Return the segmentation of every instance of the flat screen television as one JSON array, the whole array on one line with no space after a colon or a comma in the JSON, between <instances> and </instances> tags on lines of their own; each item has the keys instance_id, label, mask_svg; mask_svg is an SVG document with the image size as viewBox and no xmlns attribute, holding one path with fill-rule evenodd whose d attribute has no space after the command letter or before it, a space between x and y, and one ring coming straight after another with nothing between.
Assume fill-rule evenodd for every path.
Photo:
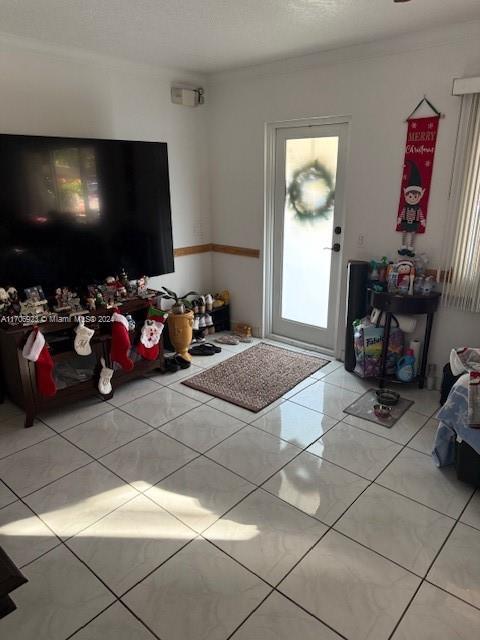
<instances>
[{"instance_id":1,"label":"flat screen television","mask_svg":"<svg viewBox=\"0 0 480 640\"><path fill-rule=\"evenodd\" d=\"M160 275L174 271L167 143L30 136L2 134L0 138L0 286L14 286L20 289L41 284L48 296L59 286L80 287L103 280L106 276L118 274L123 268L131 279L146 275Z\"/></svg>"}]
</instances>

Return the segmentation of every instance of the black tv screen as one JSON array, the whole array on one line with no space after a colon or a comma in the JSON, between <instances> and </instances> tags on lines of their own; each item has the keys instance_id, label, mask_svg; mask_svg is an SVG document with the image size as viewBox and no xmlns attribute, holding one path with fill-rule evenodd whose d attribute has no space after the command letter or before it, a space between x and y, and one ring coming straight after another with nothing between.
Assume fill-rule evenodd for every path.
<instances>
[{"instance_id":1,"label":"black tv screen","mask_svg":"<svg viewBox=\"0 0 480 640\"><path fill-rule=\"evenodd\" d=\"M49 295L59 286L76 287L98 282L125 269L131 279L146 275L158 275L174 271L167 143L11 135L3 134L0 138L0 286L14 286L20 289L41 284Z\"/></svg>"}]
</instances>

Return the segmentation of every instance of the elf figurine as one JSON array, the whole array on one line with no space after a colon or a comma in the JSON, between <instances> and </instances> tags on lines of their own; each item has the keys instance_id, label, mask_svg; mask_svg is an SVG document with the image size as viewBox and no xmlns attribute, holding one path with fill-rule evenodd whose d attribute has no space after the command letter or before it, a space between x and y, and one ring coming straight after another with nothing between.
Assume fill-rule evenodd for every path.
<instances>
[{"instance_id":1,"label":"elf figurine","mask_svg":"<svg viewBox=\"0 0 480 640\"><path fill-rule=\"evenodd\" d=\"M402 245L398 252L399 255L413 257L415 256L414 246L416 233L420 230L424 231L425 227L425 216L420 204L426 190L421 185L421 177L417 166L412 160L407 160L410 166L410 172L408 184L403 190L404 198L404 205L397 219L397 231L402 231Z\"/></svg>"}]
</instances>

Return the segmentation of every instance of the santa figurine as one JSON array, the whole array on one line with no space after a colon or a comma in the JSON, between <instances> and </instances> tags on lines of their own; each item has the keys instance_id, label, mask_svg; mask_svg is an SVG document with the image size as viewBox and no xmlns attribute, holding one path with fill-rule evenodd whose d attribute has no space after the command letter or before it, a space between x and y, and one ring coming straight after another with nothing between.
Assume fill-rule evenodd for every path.
<instances>
[{"instance_id":1,"label":"santa figurine","mask_svg":"<svg viewBox=\"0 0 480 640\"><path fill-rule=\"evenodd\" d=\"M399 260L395 266L396 276L396 286L399 293L405 295L412 295L415 275L415 267L413 261L409 260Z\"/></svg>"},{"instance_id":2,"label":"santa figurine","mask_svg":"<svg viewBox=\"0 0 480 640\"><path fill-rule=\"evenodd\" d=\"M404 205L397 219L397 231L402 231L402 245L398 252L399 255L413 257L415 256L414 246L416 233L420 231L423 233L426 225L426 219L420 203L424 195L425 191L421 183L421 176L417 166L412 160L407 160L410 166L410 170L408 184L403 190L404 200Z\"/></svg>"}]
</instances>

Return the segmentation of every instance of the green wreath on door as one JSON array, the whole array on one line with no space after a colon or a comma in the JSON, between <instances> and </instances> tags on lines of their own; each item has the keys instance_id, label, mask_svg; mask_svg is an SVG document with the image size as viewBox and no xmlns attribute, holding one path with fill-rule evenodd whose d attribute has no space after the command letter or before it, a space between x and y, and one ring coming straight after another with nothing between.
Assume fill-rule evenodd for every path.
<instances>
[{"instance_id":1,"label":"green wreath on door","mask_svg":"<svg viewBox=\"0 0 480 640\"><path fill-rule=\"evenodd\" d=\"M306 165L295 172L289 185L287 191L289 203L301 219L328 219L333 207L335 196L335 188L333 176L326 166L317 160ZM315 208L311 208L304 202L303 193L304 187L308 182L319 181L323 182L327 190L325 201L319 206Z\"/></svg>"}]
</instances>

